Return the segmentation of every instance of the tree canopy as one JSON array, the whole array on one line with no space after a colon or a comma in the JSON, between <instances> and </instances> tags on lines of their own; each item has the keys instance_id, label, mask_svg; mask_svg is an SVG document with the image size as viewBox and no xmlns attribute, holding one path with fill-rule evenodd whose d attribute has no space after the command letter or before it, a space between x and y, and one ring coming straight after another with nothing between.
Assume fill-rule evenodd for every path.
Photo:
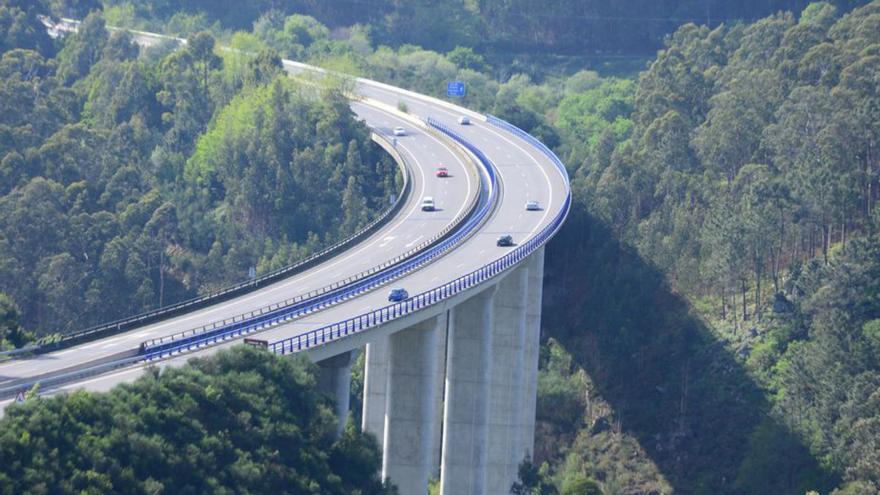
<instances>
[{"instance_id":1,"label":"tree canopy","mask_svg":"<svg viewBox=\"0 0 880 495\"><path fill-rule=\"evenodd\" d=\"M185 367L150 371L137 381L100 394L81 392L50 398L29 398L25 403L9 406L0 422L0 494L32 493L74 494L91 493L150 494L161 493L241 493L350 494L373 495L397 493L393 487L383 484L378 478L381 456L374 438L348 426L339 440L334 439L337 425L329 399L315 389L317 367L302 359L279 358L242 345L209 358L192 360Z\"/></svg>"}]
</instances>

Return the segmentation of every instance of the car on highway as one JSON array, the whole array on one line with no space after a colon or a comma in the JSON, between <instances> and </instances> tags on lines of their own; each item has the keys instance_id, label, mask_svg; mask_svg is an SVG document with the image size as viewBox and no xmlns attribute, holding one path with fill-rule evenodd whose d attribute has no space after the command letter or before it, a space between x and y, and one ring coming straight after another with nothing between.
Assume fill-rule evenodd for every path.
<instances>
[{"instance_id":1,"label":"car on highway","mask_svg":"<svg viewBox=\"0 0 880 495\"><path fill-rule=\"evenodd\" d=\"M393 132L394 136L404 136L406 135L406 131L403 127L397 126L399 127L394 127Z\"/></svg>"},{"instance_id":2,"label":"car on highway","mask_svg":"<svg viewBox=\"0 0 880 495\"><path fill-rule=\"evenodd\" d=\"M443 167L442 166L437 168L435 173L436 177L444 178L449 176L448 169L445 167Z\"/></svg>"},{"instance_id":3,"label":"car on highway","mask_svg":"<svg viewBox=\"0 0 880 495\"><path fill-rule=\"evenodd\" d=\"M463 115L458 118L458 123L461 125L468 125L470 124L470 120L469 117Z\"/></svg>"},{"instance_id":4,"label":"car on highway","mask_svg":"<svg viewBox=\"0 0 880 495\"><path fill-rule=\"evenodd\" d=\"M431 197L424 197L421 203L421 210L424 211L434 211L436 207L435 206L434 199Z\"/></svg>"},{"instance_id":5,"label":"car on highway","mask_svg":"<svg viewBox=\"0 0 880 495\"><path fill-rule=\"evenodd\" d=\"M538 201L534 200L530 200L532 201L528 201L525 205L525 209L528 211L537 211L541 209Z\"/></svg>"},{"instance_id":6,"label":"car on highway","mask_svg":"<svg viewBox=\"0 0 880 495\"><path fill-rule=\"evenodd\" d=\"M507 247L512 246L514 245L512 236L510 235L503 235L499 236L496 242L497 246L502 247Z\"/></svg>"},{"instance_id":7,"label":"car on highway","mask_svg":"<svg viewBox=\"0 0 880 495\"><path fill-rule=\"evenodd\" d=\"M392 288L388 296L388 300L392 302L397 302L406 300L409 296L407 291L402 288Z\"/></svg>"}]
</instances>

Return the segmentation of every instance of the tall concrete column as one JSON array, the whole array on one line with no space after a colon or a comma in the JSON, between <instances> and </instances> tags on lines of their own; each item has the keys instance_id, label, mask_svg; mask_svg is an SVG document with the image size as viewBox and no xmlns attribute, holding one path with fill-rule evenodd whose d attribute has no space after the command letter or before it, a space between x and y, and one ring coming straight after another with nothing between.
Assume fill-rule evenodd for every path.
<instances>
[{"instance_id":1,"label":"tall concrete column","mask_svg":"<svg viewBox=\"0 0 880 495\"><path fill-rule=\"evenodd\" d=\"M438 335L436 341L436 356L434 387L435 392L433 433L431 457L431 469L430 476L439 480L442 450L442 438L443 416L446 372L447 334L449 326L449 311L438 315Z\"/></svg>"},{"instance_id":2,"label":"tall concrete column","mask_svg":"<svg viewBox=\"0 0 880 495\"><path fill-rule=\"evenodd\" d=\"M441 467L441 494L446 495L469 495L486 493L487 431L490 360L492 341L494 287L455 307L451 312L447 348L446 388L445 394Z\"/></svg>"},{"instance_id":3,"label":"tall concrete column","mask_svg":"<svg viewBox=\"0 0 880 495\"><path fill-rule=\"evenodd\" d=\"M537 379L541 325L541 314L543 286L544 260L544 246L528 257L527 263L529 268L524 357L523 419L523 431L525 435L522 444L525 451L533 458L536 407L537 389Z\"/></svg>"},{"instance_id":4,"label":"tall concrete column","mask_svg":"<svg viewBox=\"0 0 880 495\"><path fill-rule=\"evenodd\" d=\"M386 397L382 478L388 478L399 487L400 493L406 495L421 495L426 493L428 480L431 471L432 443L434 439L435 397L437 339L440 332L438 317L434 317L390 336L387 355L388 373Z\"/></svg>"},{"instance_id":5,"label":"tall concrete column","mask_svg":"<svg viewBox=\"0 0 880 495\"><path fill-rule=\"evenodd\" d=\"M524 454L525 429L523 406L526 385L524 377L528 372L524 370L524 359L529 266L525 262L500 282L494 300L494 316L491 348L488 427L487 494L508 493L518 474L518 465Z\"/></svg>"},{"instance_id":6,"label":"tall concrete column","mask_svg":"<svg viewBox=\"0 0 880 495\"><path fill-rule=\"evenodd\" d=\"M383 448L385 419L386 389L388 376L387 359L388 337L384 336L366 345L362 419L362 430L372 433L378 441L380 448Z\"/></svg>"},{"instance_id":7,"label":"tall concrete column","mask_svg":"<svg viewBox=\"0 0 880 495\"><path fill-rule=\"evenodd\" d=\"M342 434L348 414L350 402L351 369L354 353L349 351L317 363L320 369L318 380L318 389L335 399L335 411L338 422L336 434L337 438Z\"/></svg>"}]
</instances>

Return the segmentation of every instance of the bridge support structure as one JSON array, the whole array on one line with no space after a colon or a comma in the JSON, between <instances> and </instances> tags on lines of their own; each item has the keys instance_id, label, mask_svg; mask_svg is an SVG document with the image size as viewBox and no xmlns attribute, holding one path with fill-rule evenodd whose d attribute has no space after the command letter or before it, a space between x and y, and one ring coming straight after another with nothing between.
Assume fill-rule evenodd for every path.
<instances>
[{"instance_id":1,"label":"bridge support structure","mask_svg":"<svg viewBox=\"0 0 880 495\"><path fill-rule=\"evenodd\" d=\"M382 474L398 486L402 495L425 494L428 480L439 473L442 495L477 495L507 493L517 478L518 464L533 451L544 252L541 248L494 284L480 289L444 311L367 343L362 428L375 434L383 450Z\"/></svg>"},{"instance_id":2,"label":"bridge support structure","mask_svg":"<svg viewBox=\"0 0 880 495\"><path fill-rule=\"evenodd\" d=\"M340 436L344 429L348 414L350 402L351 368L354 358L354 352L348 351L317 363L319 367L318 388L326 394L334 398L337 421L336 438Z\"/></svg>"}]
</instances>

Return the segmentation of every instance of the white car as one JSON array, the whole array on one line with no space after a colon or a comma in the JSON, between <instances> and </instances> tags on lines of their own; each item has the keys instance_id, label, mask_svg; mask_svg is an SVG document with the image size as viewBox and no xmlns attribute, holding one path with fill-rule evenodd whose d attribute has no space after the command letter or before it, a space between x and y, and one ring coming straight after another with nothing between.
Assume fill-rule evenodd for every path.
<instances>
[{"instance_id":1,"label":"white car","mask_svg":"<svg viewBox=\"0 0 880 495\"><path fill-rule=\"evenodd\" d=\"M405 136L406 134L406 130L402 127L398 126L393 129L393 134L396 136Z\"/></svg>"},{"instance_id":2,"label":"white car","mask_svg":"<svg viewBox=\"0 0 880 495\"><path fill-rule=\"evenodd\" d=\"M432 197L424 197L421 204L421 210L424 211L434 211L435 209L435 205L434 201Z\"/></svg>"},{"instance_id":3,"label":"white car","mask_svg":"<svg viewBox=\"0 0 880 495\"><path fill-rule=\"evenodd\" d=\"M540 206L538 201L534 200L530 200L532 201L528 201L525 205L525 209L529 211L536 211L540 210Z\"/></svg>"},{"instance_id":4,"label":"white car","mask_svg":"<svg viewBox=\"0 0 880 495\"><path fill-rule=\"evenodd\" d=\"M470 124L470 120L469 117L463 115L458 118L458 123L461 125L468 125Z\"/></svg>"}]
</instances>

